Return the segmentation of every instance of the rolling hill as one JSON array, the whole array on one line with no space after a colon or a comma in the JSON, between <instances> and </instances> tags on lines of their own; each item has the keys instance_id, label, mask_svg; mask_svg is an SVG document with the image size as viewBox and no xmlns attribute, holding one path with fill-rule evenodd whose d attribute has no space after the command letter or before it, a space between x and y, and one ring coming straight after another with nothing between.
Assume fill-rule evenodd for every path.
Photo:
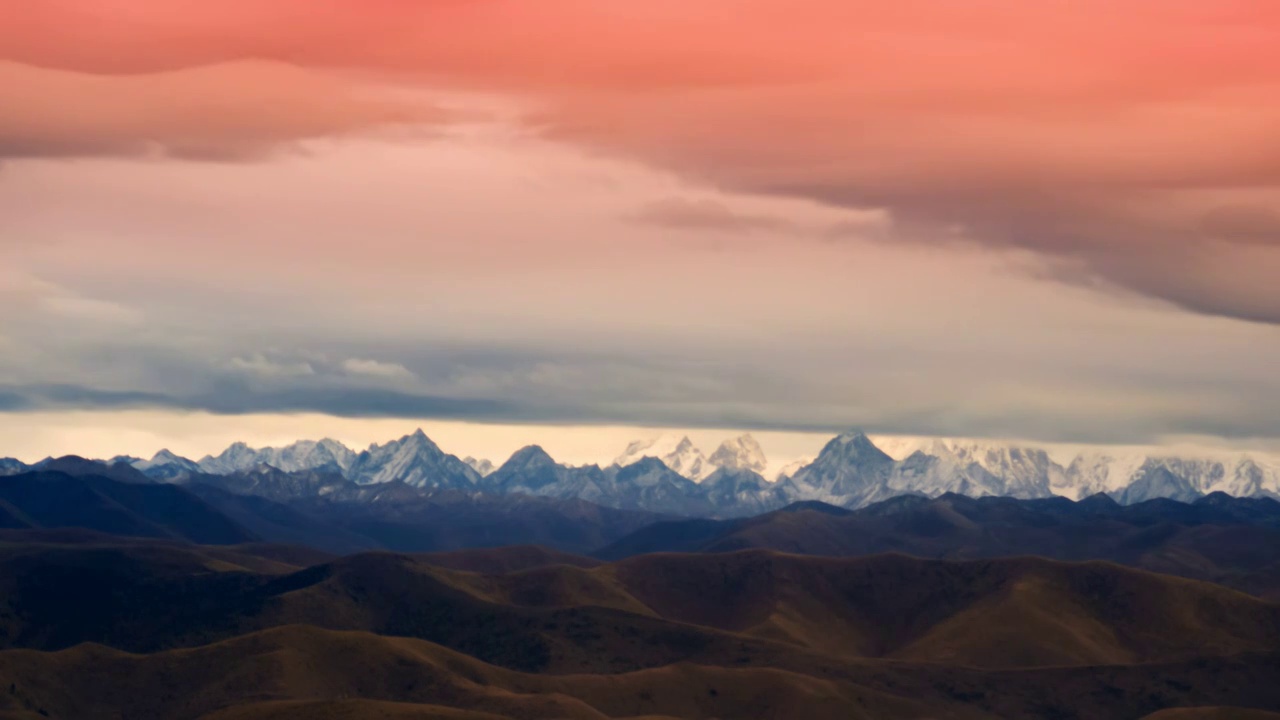
<instances>
[{"instance_id":1,"label":"rolling hill","mask_svg":"<svg viewBox=\"0 0 1280 720\"><path fill-rule=\"evenodd\" d=\"M441 567L476 565L477 555L416 557L379 553L337 559L299 570L254 571L227 559L254 549L193 548L146 542L134 546L10 548L0 556L5 626L0 661L0 718L208 718L212 720L312 718L879 718L1135 718L1171 708L1226 706L1260 709L1280 707L1280 607L1222 587L1099 563L1061 563L1041 559L934 561L893 555L858 559L812 558L757 551L710 555L651 555L593 567L527 548L484 552L481 565L524 569L475 573ZM49 579L73 600L50 607ZM84 616L68 623L75 602Z\"/></svg>"},{"instance_id":2,"label":"rolling hill","mask_svg":"<svg viewBox=\"0 0 1280 720\"><path fill-rule=\"evenodd\" d=\"M1101 559L1150 570L1220 583L1261 596L1280 599L1280 503L1269 499L1232 498L1219 493L1189 504L1163 499L1123 507L1102 495L1075 503L1064 498L1024 500L947 495L934 499L905 495L855 512L819 503L800 503L758 517L723 521L703 519L667 521L647 526L594 553L605 561L654 552L730 552L745 549L767 549L807 555L858 556L895 551L925 558L969 559L1035 555L1064 560Z\"/></svg>"},{"instance_id":3,"label":"rolling hill","mask_svg":"<svg viewBox=\"0 0 1280 720\"><path fill-rule=\"evenodd\" d=\"M181 487L145 481L128 482L92 474L80 475L50 470L0 478L0 527L16 529L81 528L118 535L178 539L207 544L234 544L260 538Z\"/></svg>"}]
</instances>

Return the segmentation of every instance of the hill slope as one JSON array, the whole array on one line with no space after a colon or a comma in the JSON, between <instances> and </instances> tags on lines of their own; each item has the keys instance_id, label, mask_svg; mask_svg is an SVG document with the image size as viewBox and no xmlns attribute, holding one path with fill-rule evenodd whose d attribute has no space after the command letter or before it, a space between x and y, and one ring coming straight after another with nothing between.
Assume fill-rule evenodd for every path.
<instances>
[{"instance_id":1,"label":"hill slope","mask_svg":"<svg viewBox=\"0 0 1280 720\"><path fill-rule=\"evenodd\" d=\"M17 529L80 528L118 535L178 539L207 544L232 544L259 538L182 487L144 482L126 482L94 475L73 475L61 472L34 472L0 478L0 525Z\"/></svg>"},{"instance_id":2,"label":"hill slope","mask_svg":"<svg viewBox=\"0 0 1280 720\"><path fill-rule=\"evenodd\" d=\"M140 653L194 645L292 623L420 638L504 667L537 672L619 672L687 661L718 665L742 658L760 661L802 651L846 659L891 658L992 667L1117 664L1266 651L1280 646L1280 607L1221 587L1099 563L1067 564L1032 558L963 562L930 561L901 556L843 559L802 557L757 551L706 555L651 555L593 568L559 564L500 574L480 574L446 569L409 556L380 553L351 556L284 575L249 572L242 567L213 563L196 553L53 547L0 557L5 622L0 628L2 646L55 650L88 640ZM86 607L80 598L99 598Z\"/></svg>"},{"instance_id":3,"label":"hill slope","mask_svg":"<svg viewBox=\"0 0 1280 720\"><path fill-rule=\"evenodd\" d=\"M701 520L670 521L647 526L596 552L606 561L652 552L729 552L745 549L766 549L810 555L857 556L897 551L925 558L966 559L1037 555L1064 560L1102 559L1156 571L1222 583L1260 596L1280 599L1280 503L1267 499L1245 499L1214 495L1189 504L1164 499L1124 507L1101 495L1077 503L1062 498L1026 500L948 495L934 499L906 495L853 512L817 503L799 504L757 517L731 521Z\"/></svg>"}]
</instances>

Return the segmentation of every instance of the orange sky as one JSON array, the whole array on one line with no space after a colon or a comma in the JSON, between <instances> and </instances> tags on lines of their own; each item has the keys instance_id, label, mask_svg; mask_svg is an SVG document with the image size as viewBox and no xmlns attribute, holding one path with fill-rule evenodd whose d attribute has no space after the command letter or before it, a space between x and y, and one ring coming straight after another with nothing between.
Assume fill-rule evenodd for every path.
<instances>
[{"instance_id":1,"label":"orange sky","mask_svg":"<svg viewBox=\"0 0 1280 720\"><path fill-rule=\"evenodd\" d=\"M997 433L1087 387L1105 397L1123 385L1147 418L1182 407L1218 408L1214 418L1145 424L1139 439L1165 432L1271 436L1253 369L1195 353L1146 372L1125 367L1129 339L1102 317L1108 312L1139 312L1130 326L1166 328L1143 312L1170 312L1187 347L1271 347L1280 307L1280 5L1266 0L1003 0L874 2L858 0L646 0L226 0L0 0L0 220L1 292L75 312L141 317L146 328L175 301L166 279L196 269L186 316L208 331L188 344L225 359L346 352L352 360L383 353L422 380L423 346L441 342L510 357L510 344L588 354L617 346L609 331L680 348L671 367L734 362L750 343L786 335L804 358L825 357L824 334L857 339L859 353L920 352L939 331L930 319L954 314L946 328L982 327L1007 306L1010 323L1058 328L1038 339L991 338L1002 359L1042 347L1100 357L1069 372L1046 358L1038 378L1017 378L1003 409L958 414L949 424L929 420L974 400L955 394L892 419L846 381L800 390L786 361L763 360L730 387L692 390L698 410L672 410L664 393L611 396L616 362L592 364L599 388L554 412L575 421L771 423L780 397L839 396L834 407L799 404L778 424L835 427L854 422L939 432L987 423ZM151 362L69 363L60 377L40 353L100 358L102 346L71 348L31 329L0 313L0 341L18 342L30 357L0 366L0 385L25 398L29 388L90 381L118 393L206 377L139 338L134 351ZM845 287L833 251L852 264L876 263L920 284L911 299ZM490 400L478 387L507 388L511 369L458 370L432 393ZM383 318L431 309L431 334L393 348L376 345ZM940 367L995 367L958 332L929 353ZM298 317L334 292L353 296L332 310L351 324L324 334ZM837 314L851 294L890 305L878 319ZM757 335L736 330L727 296L741 296L760 321ZM253 323L219 311L248 294L265 294ZM969 295L948 276L981 265L983 293ZM1102 410L1089 404L1062 434L1079 439ZM690 307L706 309L703 319L680 326L669 319ZM684 286L650 295L654 274ZM499 419L536 420L542 411L522 407ZM274 267L275 296L262 286L261 268ZM577 285L599 294L587 303L564 289ZM527 387L532 408L550 390ZM664 405L650 417L636 407L641 401ZM423 281L387 286L403 273ZM623 364L645 353L622 349Z\"/></svg>"}]
</instances>

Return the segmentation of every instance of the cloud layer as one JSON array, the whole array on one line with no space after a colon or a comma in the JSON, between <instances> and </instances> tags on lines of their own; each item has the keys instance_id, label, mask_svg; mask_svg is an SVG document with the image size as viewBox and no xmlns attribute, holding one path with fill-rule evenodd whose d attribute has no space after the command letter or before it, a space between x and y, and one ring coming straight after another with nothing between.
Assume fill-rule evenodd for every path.
<instances>
[{"instance_id":1,"label":"cloud layer","mask_svg":"<svg viewBox=\"0 0 1280 720\"><path fill-rule=\"evenodd\" d=\"M231 412L280 411L834 429L857 422L888 432L966 435L1022 431L1046 438L1143 440L1169 433L1271 435L1278 389L1259 358L1275 356L1280 294L1280 7L1264 0L950 1L744 0L591 2L584 0L168 0L0 0L0 263L0 402L11 408L150 405Z\"/></svg>"},{"instance_id":2,"label":"cloud layer","mask_svg":"<svg viewBox=\"0 0 1280 720\"><path fill-rule=\"evenodd\" d=\"M13 1L0 37L6 91L17 96L0 111L0 152L16 155L162 150L173 154L218 157L252 156L271 144L415 119L414 109L360 96L350 78L510 95L538 109L527 121L551 135L638 158L743 191L797 195L860 208L888 208L899 221L903 241L956 240L1027 248L1053 258L1067 279L1117 284L1197 311L1266 322L1280 322L1280 296L1269 281L1280 269L1280 238L1273 214L1280 164L1280 10L1266 1L1143 0L1027 3L1009 0L957 4L925 0L892 4L839 0L585 3L578 0L383 2L187 2L58 0L33 8ZM667 207L659 214L688 222L694 215Z\"/></svg>"}]
</instances>

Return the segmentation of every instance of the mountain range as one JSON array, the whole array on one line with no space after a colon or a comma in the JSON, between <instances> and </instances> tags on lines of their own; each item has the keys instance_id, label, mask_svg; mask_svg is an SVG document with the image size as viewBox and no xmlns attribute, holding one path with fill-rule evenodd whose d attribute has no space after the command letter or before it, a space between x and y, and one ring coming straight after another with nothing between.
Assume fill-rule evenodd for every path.
<instances>
[{"instance_id":1,"label":"mountain range","mask_svg":"<svg viewBox=\"0 0 1280 720\"><path fill-rule=\"evenodd\" d=\"M1123 505L1105 492L1082 499L900 494L854 510L809 499L746 517L685 517L642 510L661 505L705 513L780 503L799 490L865 500L898 483L911 465L883 454L867 437L842 436L794 478L771 483L752 470L721 467L697 483L649 456L622 467L564 467L535 445L523 449L489 475L456 487L402 481L358 482L334 463L289 472L264 463L225 474L206 473L172 461L139 466L66 457L0 479L0 720L144 718L222 720L352 720L356 718L550 719L791 717L992 720L1010 718L1201 720L1269 718L1263 709L1280 707L1280 500L1214 493L1186 502L1161 497ZM364 456L367 467L458 467L416 434ZM1037 468L1039 455L1008 455L1006 460Z\"/></svg>"},{"instance_id":2,"label":"mountain range","mask_svg":"<svg viewBox=\"0 0 1280 720\"><path fill-rule=\"evenodd\" d=\"M764 473L768 463L761 445L749 434L725 440L708 458L687 436L662 435L656 438L632 442L612 463L618 466L625 466L633 464L644 458L654 458L660 460L670 469L696 482L704 480L721 468L733 470L747 470L757 473Z\"/></svg>"},{"instance_id":3,"label":"mountain range","mask_svg":"<svg viewBox=\"0 0 1280 720\"><path fill-rule=\"evenodd\" d=\"M450 455L420 431L357 452L332 439L298 442L284 447L255 449L241 442L194 462L163 449L149 459L113 457L116 466L127 466L156 481L180 483L203 477L241 474L265 467L288 473L318 473L363 487L395 482L418 488L492 494L520 494L564 500L575 499L619 509L698 517L741 517L767 512L799 501L818 501L846 508L860 508L901 495L1038 498L1059 496L1079 500L1102 492L1124 505L1162 497L1190 501L1219 491L1237 497L1280 497L1280 461L1260 455L1239 455L1229 459L1086 451L1060 463L1045 449L993 442L929 439L881 439L879 443L861 432L849 432L832 439L811 462L789 465L771 481L761 474L770 465L759 443L749 435L727 440L706 456L686 437L669 436L633 442L608 466L559 464L540 446L523 447L498 467L487 460ZM47 468L50 459L30 466L8 459L0 463L0 475Z\"/></svg>"}]
</instances>

